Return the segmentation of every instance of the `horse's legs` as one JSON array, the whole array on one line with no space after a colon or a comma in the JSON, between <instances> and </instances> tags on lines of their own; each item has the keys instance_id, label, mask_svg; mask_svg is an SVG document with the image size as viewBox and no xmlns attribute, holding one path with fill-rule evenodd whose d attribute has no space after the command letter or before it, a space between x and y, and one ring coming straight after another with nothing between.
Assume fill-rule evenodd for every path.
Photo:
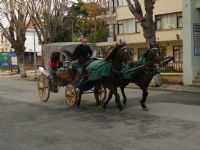
<instances>
[{"instance_id":1,"label":"horse's legs","mask_svg":"<svg viewBox=\"0 0 200 150\"><path fill-rule=\"evenodd\" d=\"M98 93L100 89L100 83L97 81L95 82L94 93L96 101L96 106L99 106L100 105L99 96L98 98Z\"/></svg>"},{"instance_id":2,"label":"horse's legs","mask_svg":"<svg viewBox=\"0 0 200 150\"><path fill-rule=\"evenodd\" d=\"M126 86L121 86L120 88L122 93L123 99L123 104L126 105L127 103L127 99L124 91L125 87Z\"/></svg>"},{"instance_id":3,"label":"horse's legs","mask_svg":"<svg viewBox=\"0 0 200 150\"><path fill-rule=\"evenodd\" d=\"M118 93L117 92L117 87L113 87L108 89L110 90L108 98L106 100L103 105L103 108L106 109L107 105L112 97L112 94L116 95L115 96L115 100L118 107L121 112L123 109L123 107L120 101L120 97Z\"/></svg>"},{"instance_id":4,"label":"horse's legs","mask_svg":"<svg viewBox=\"0 0 200 150\"><path fill-rule=\"evenodd\" d=\"M111 99L113 94L114 93L109 90L109 93L107 99L109 102Z\"/></svg>"},{"instance_id":5,"label":"horse's legs","mask_svg":"<svg viewBox=\"0 0 200 150\"><path fill-rule=\"evenodd\" d=\"M115 100L118 107L120 111L124 110L122 105L120 101L120 96L117 91L117 87L115 87L113 91L113 92L115 96Z\"/></svg>"},{"instance_id":6,"label":"horse's legs","mask_svg":"<svg viewBox=\"0 0 200 150\"><path fill-rule=\"evenodd\" d=\"M123 104L126 105L127 103L127 98L124 91L125 87L128 85L129 81L127 80L128 81L124 80L121 85L120 87L123 98Z\"/></svg>"},{"instance_id":7,"label":"horse's legs","mask_svg":"<svg viewBox=\"0 0 200 150\"><path fill-rule=\"evenodd\" d=\"M110 87L108 87L109 89L109 94L107 98L103 104L103 108L106 109L107 105L111 99L113 94L113 91L114 89Z\"/></svg>"},{"instance_id":8,"label":"horse's legs","mask_svg":"<svg viewBox=\"0 0 200 150\"><path fill-rule=\"evenodd\" d=\"M148 111L148 107L145 105L146 99L148 95L148 93L147 88L142 88L143 93L142 96L142 100L140 102L141 106L144 111Z\"/></svg>"}]
</instances>

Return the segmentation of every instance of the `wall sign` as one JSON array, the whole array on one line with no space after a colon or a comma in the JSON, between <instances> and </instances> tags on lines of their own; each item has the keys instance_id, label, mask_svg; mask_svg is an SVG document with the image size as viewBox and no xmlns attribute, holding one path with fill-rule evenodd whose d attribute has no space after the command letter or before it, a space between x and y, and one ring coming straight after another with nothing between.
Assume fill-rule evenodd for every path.
<instances>
[{"instance_id":1,"label":"wall sign","mask_svg":"<svg viewBox=\"0 0 200 150\"><path fill-rule=\"evenodd\" d=\"M194 55L196 56L200 56L200 23L197 23L193 24L193 29L194 43Z\"/></svg>"}]
</instances>

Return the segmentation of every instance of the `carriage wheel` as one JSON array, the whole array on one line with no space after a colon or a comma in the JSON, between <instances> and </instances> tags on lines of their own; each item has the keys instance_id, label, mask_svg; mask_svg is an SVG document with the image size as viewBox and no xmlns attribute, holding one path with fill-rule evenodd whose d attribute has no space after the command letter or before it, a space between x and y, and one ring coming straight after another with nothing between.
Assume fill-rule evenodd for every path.
<instances>
[{"instance_id":1,"label":"carriage wheel","mask_svg":"<svg viewBox=\"0 0 200 150\"><path fill-rule=\"evenodd\" d=\"M102 103L105 101L105 100L107 96L107 92L105 87L101 84L99 85L97 86L99 86L98 89L98 98L101 104Z\"/></svg>"},{"instance_id":2,"label":"carriage wheel","mask_svg":"<svg viewBox=\"0 0 200 150\"><path fill-rule=\"evenodd\" d=\"M44 75L43 74L39 76L38 79L38 91L40 99L44 102L47 102L49 98L50 93L49 82L48 78Z\"/></svg>"},{"instance_id":3,"label":"carriage wheel","mask_svg":"<svg viewBox=\"0 0 200 150\"><path fill-rule=\"evenodd\" d=\"M68 105L71 106L75 106L76 102L77 93L75 88L72 84L68 84L65 89L65 99Z\"/></svg>"}]
</instances>

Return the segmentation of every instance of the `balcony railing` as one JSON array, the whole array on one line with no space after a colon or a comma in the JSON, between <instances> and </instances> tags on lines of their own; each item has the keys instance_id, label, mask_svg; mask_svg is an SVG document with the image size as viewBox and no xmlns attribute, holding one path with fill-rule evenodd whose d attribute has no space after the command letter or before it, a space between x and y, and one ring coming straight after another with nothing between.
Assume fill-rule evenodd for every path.
<instances>
[{"instance_id":1,"label":"balcony railing","mask_svg":"<svg viewBox=\"0 0 200 150\"><path fill-rule=\"evenodd\" d=\"M163 73L182 73L183 71L183 63L181 62L172 62L174 63L170 63L160 68L160 72Z\"/></svg>"}]
</instances>

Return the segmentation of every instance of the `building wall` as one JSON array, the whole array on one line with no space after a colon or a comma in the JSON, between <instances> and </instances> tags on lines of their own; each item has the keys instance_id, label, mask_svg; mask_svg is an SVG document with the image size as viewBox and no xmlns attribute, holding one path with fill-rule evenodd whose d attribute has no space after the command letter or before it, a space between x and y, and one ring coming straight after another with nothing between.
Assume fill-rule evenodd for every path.
<instances>
[{"instance_id":1,"label":"building wall","mask_svg":"<svg viewBox=\"0 0 200 150\"><path fill-rule=\"evenodd\" d=\"M160 46L165 48L168 56L173 56L174 54L174 47L179 45L181 53L180 56L182 53L182 46L183 32L182 28L174 28L172 29L165 29L157 30L156 33L157 42L158 42ZM134 60L138 59L139 50L145 48L146 44L141 27L140 26L140 31L135 33L121 33L117 34L116 38L117 42L121 40L126 42L131 49L134 50ZM176 3L174 3L174 0L157 0L155 4L154 11L154 20L156 15L161 15L182 12L182 0L176 0ZM119 25L121 21L125 20L134 19L135 18L131 12L130 11L127 5L123 5L116 8L116 19L118 23ZM144 4L143 3L143 0L140 0L141 4ZM143 11L144 10L144 6L142 5L142 7ZM180 58L180 61L182 61L182 58Z\"/></svg>"},{"instance_id":2,"label":"building wall","mask_svg":"<svg viewBox=\"0 0 200 150\"><path fill-rule=\"evenodd\" d=\"M185 86L186 85L192 85L194 79L196 74L200 71L200 56L195 56L194 53L194 44L193 25L195 23L200 23L200 0L183 0L183 21L184 25L183 32L184 32L183 39L183 66L184 74L183 78Z\"/></svg>"},{"instance_id":3,"label":"building wall","mask_svg":"<svg viewBox=\"0 0 200 150\"><path fill-rule=\"evenodd\" d=\"M28 31L27 29L26 36L25 46L26 48L25 52L34 52L34 46L35 44L35 49L38 54L41 55L41 45L39 43L38 37L35 31L31 29L29 29Z\"/></svg>"},{"instance_id":4,"label":"building wall","mask_svg":"<svg viewBox=\"0 0 200 150\"><path fill-rule=\"evenodd\" d=\"M0 52L10 52L11 50L11 45L7 39L3 36L1 32L0 33Z\"/></svg>"},{"instance_id":5,"label":"building wall","mask_svg":"<svg viewBox=\"0 0 200 150\"><path fill-rule=\"evenodd\" d=\"M154 15L169 14L169 13L182 12L182 0L176 0L176 3L174 3L174 0L157 0L155 4ZM178 33L181 38L182 36L182 29L172 29L168 30L163 30L157 31L157 35L158 41L164 41L173 40L177 40L176 37L176 36ZM136 43L145 42L145 40L143 36L142 29L141 32L136 34L135 33L131 34L121 34L117 36L117 40L121 40L120 39L125 41L128 43ZM116 20L124 20L128 19L135 18L128 8L128 6L120 6L122 7L118 7L116 13ZM164 5L164 9L163 7Z\"/></svg>"}]
</instances>

